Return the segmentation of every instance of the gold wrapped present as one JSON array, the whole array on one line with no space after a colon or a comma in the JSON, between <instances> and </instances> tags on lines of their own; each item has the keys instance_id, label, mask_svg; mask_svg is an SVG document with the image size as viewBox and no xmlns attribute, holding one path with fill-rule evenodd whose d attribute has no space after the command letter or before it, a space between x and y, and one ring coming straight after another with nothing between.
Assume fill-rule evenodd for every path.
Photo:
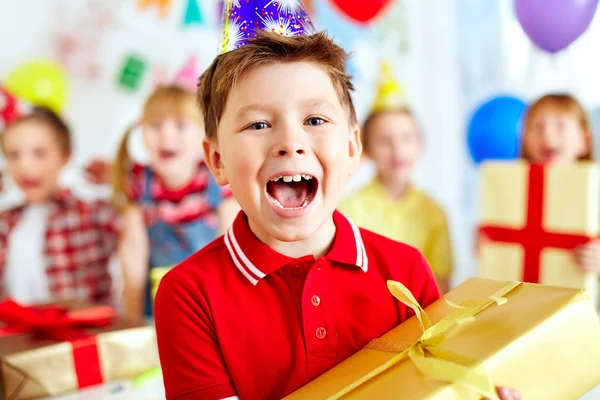
<instances>
[{"instance_id":1,"label":"gold wrapped present","mask_svg":"<svg viewBox=\"0 0 600 400\"><path fill-rule=\"evenodd\" d=\"M115 316L113 308L107 307L90 307L81 303L70 303L66 306L24 307L10 300L0 303L0 320L6 324L0 330L0 371L1 377L0 394L2 399L18 400L54 396L112 380L133 378L159 366L154 328Z\"/></svg>"},{"instance_id":2,"label":"gold wrapped present","mask_svg":"<svg viewBox=\"0 0 600 400\"><path fill-rule=\"evenodd\" d=\"M416 316L406 321L335 367L287 397L286 400L312 399L395 399L412 400L453 399L480 400L483 395L496 399L494 388L500 386L517 388L525 399L563 400L576 399L600 383L600 369L594 367L600 358L600 323L586 291L515 282L504 282L472 278L423 311L407 289L397 282L388 282L389 289L398 299L416 310Z\"/></svg>"},{"instance_id":3,"label":"gold wrapped present","mask_svg":"<svg viewBox=\"0 0 600 400\"><path fill-rule=\"evenodd\" d=\"M494 162L482 166L481 231L483 238L480 242L480 276L488 279L510 280L586 289L595 301L598 294L598 276L580 271L572 254L573 249L598 237L600 225L600 172L597 164L591 163L579 163L571 165L555 165L551 166L531 165L524 162L504 163Z\"/></svg>"}]
</instances>

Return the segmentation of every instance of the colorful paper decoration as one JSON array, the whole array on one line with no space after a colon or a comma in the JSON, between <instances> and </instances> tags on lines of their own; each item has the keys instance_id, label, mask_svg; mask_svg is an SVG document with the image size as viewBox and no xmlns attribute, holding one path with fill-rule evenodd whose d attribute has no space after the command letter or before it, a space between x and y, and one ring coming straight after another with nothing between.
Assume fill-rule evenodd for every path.
<instances>
[{"instance_id":1,"label":"colorful paper decoration","mask_svg":"<svg viewBox=\"0 0 600 400\"><path fill-rule=\"evenodd\" d=\"M183 26L187 26L196 24L201 25L203 22L203 18L198 1L196 0L187 0L187 4L184 16Z\"/></svg>"},{"instance_id":2,"label":"colorful paper decoration","mask_svg":"<svg viewBox=\"0 0 600 400\"><path fill-rule=\"evenodd\" d=\"M198 77L200 76L200 70L198 61L196 56L192 55L185 64L182 68L176 75L174 79L175 83L179 84L185 87L189 90L195 92L197 88Z\"/></svg>"},{"instance_id":3,"label":"colorful paper decoration","mask_svg":"<svg viewBox=\"0 0 600 400\"><path fill-rule=\"evenodd\" d=\"M137 0L137 5L142 11L146 11L149 7L153 6L158 8L158 11L160 18L165 19L169 16L168 15L172 0Z\"/></svg>"},{"instance_id":4,"label":"colorful paper decoration","mask_svg":"<svg viewBox=\"0 0 600 400\"><path fill-rule=\"evenodd\" d=\"M89 81L100 78L104 73L106 64L101 51L107 34L112 26L116 25L117 21L116 14L121 0L80 0L83 5L75 11L70 7L66 5L67 1L56 2L54 17L56 21L61 21L54 35L56 59L68 73L69 77L81 77Z\"/></svg>"},{"instance_id":5,"label":"colorful paper decoration","mask_svg":"<svg viewBox=\"0 0 600 400\"><path fill-rule=\"evenodd\" d=\"M131 54L126 57L119 75L118 82L120 86L126 89L135 91L139 89L143 76L147 69L147 62L142 56Z\"/></svg>"},{"instance_id":6,"label":"colorful paper decoration","mask_svg":"<svg viewBox=\"0 0 600 400\"><path fill-rule=\"evenodd\" d=\"M169 75L168 70L164 64L154 65L151 75L151 86L156 89L162 86L166 85L169 80L170 76Z\"/></svg>"}]
</instances>

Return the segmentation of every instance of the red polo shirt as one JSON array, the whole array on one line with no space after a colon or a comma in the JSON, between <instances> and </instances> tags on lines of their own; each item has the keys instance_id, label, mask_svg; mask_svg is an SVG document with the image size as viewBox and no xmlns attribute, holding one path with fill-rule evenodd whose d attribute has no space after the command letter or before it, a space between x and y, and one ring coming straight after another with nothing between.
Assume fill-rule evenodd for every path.
<instances>
[{"instance_id":1,"label":"red polo shirt","mask_svg":"<svg viewBox=\"0 0 600 400\"><path fill-rule=\"evenodd\" d=\"M162 281L156 298L155 315L159 349L168 400L219 399L237 395L243 400L264 399L280 399L320 375L357 351L371 340L380 336L411 316L412 311L394 299L387 290L386 281L390 279L400 281L410 289L418 301L425 307L439 298L438 290L429 266L416 249L356 227L349 219L337 212L333 216L337 233L332 248L326 256L316 259L311 255L295 259L279 254L261 242L249 229L246 216L241 212L226 235L216 240L172 270Z\"/></svg>"}]
</instances>

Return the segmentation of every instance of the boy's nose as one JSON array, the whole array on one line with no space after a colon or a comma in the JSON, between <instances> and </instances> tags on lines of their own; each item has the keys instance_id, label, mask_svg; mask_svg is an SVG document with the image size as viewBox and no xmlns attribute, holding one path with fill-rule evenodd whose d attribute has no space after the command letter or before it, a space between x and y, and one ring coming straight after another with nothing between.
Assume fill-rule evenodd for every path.
<instances>
[{"instance_id":1,"label":"boy's nose","mask_svg":"<svg viewBox=\"0 0 600 400\"><path fill-rule=\"evenodd\" d=\"M302 143L302 140L296 135L289 131L286 132L277 139L279 139L276 143L274 148L276 156L285 156L302 155L306 153L307 151L306 145Z\"/></svg>"},{"instance_id":2,"label":"boy's nose","mask_svg":"<svg viewBox=\"0 0 600 400\"><path fill-rule=\"evenodd\" d=\"M293 145L289 146L285 146L285 147L281 146L278 151L278 156L283 156L296 154L300 155L305 154L305 151L302 145Z\"/></svg>"}]
</instances>

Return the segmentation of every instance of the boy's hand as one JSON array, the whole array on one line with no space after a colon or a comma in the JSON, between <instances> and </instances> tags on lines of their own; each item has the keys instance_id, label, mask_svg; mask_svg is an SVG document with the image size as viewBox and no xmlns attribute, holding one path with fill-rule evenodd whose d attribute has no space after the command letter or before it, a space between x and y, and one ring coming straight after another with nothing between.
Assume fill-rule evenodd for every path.
<instances>
[{"instance_id":1,"label":"boy's hand","mask_svg":"<svg viewBox=\"0 0 600 400\"><path fill-rule=\"evenodd\" d=\"M86 179L90 182L94 184L106 184L110 182L110 176L112 167L111 162L101 159L93 159L84 167Z\"/></svg>"},{"instance_id":2,"label":"boy's hand","mask_svg":"<svg viewBox=\"0 0 600 400\"><path fill-rule=\"evenodd\" d=\"M593 273L600 275L600 244L598 240L594 240L586 244L578 247L572 252L579 266L583 271Z\"/></svg>"},{"instance_id":3,"label":"boy's hand","mask_svg":"<svg viewBox=\"0 0 600 400\"><path fill-rule=\"evenodd\" d=\"M504 387L498 387L497 386L496 391L500 400L522 400L522 398L520 394L517 390ZM486 400L489 400L489 398L486 398Z\"/></svg>"}]
</instances>

